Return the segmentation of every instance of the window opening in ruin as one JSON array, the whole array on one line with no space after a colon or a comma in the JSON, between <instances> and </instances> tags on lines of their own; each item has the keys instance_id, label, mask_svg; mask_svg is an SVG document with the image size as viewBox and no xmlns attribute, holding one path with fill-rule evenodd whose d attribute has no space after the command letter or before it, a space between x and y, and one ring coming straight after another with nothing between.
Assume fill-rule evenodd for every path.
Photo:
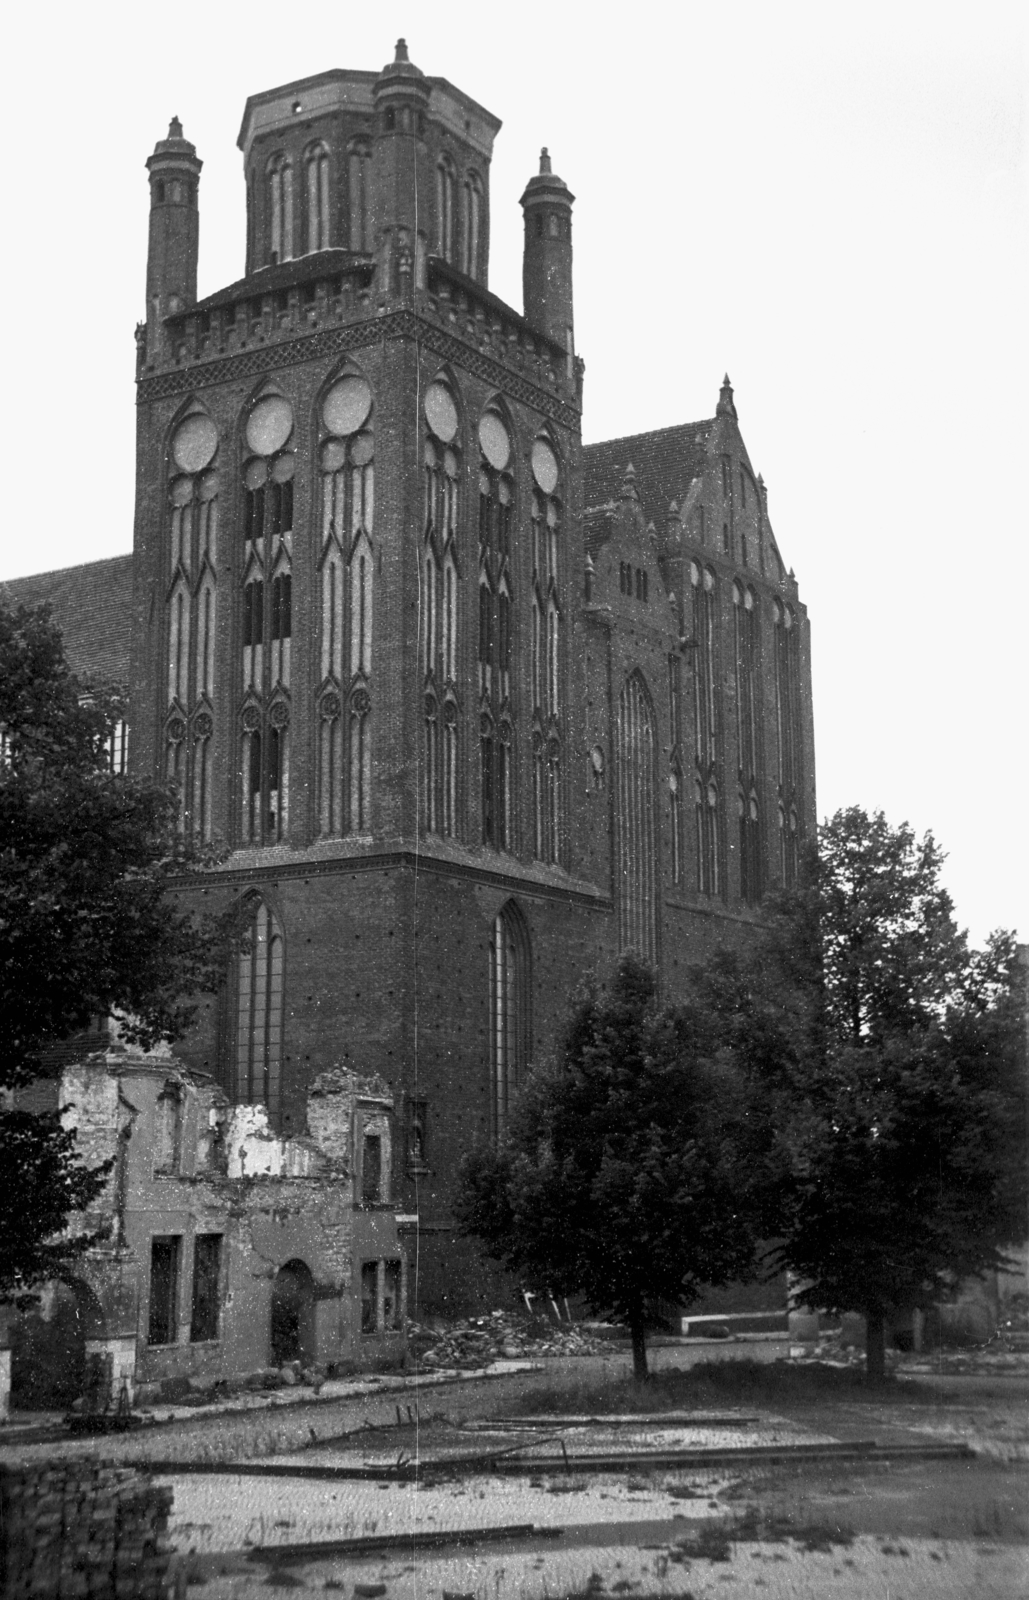
<instances>
[{"instance_id":1,"label":"window opening in ruin","mask_svg":"<svg viewBox=\"0 0 1029 1600\"><path fill-rule=\"evenodd\" d=\"M360 1299L361 1333L376 1333L378 1323L378 1261L365 1261L361 1267Z\"/></svg>"},{"instance_id":2,"label":"window opening in ruin","mask_svg":"<svg viewBox=\"0 0 1029 1600\"><path fill-rule=\"evenodd\" d=\"M427 1142L428 1102L423 1099L408 1099L406 1106L406 1164L409 1175L417 1175L427 1172Z\"/></svg>"},{"instance_id":3,"label":"window opening in ruin","mask_svg":"<svg viewBox=\"0 0 1029 1600\"><path fill-rule=\"evenodd\" d=\"M402 1300L401 1295L401 1262L397 1259L383 1261L383 1331L394 1331L401 1326Z\"/></svg>"},{"instance_id":4,"label":"window opening in ruin","mask_svg":"<svg viewBox=\"0 0 1029 1600\"><path fill-rule=\"evenodd\" d=\"M181 1236L153 1236L151 1243L150 1288L148 1326L148 1344L153 1345L170 1345L176 1341L181 1247Z\"/></svg>"},{"instance_id":5,"label":"window opening in ruin","mask_svg":"<svg viewBox=\"0 0 1029 1600\"><path fill-rule=\"evenodd\" d=\"M307 1264L298 1259L287 1262L276 1274L272 1286L270 1340L272 1365L280 1366L299 1361L308 1365L316 1356L314 1316L314 1280Z\"/></svg>"},{"instance_id":6,"label":"window opening in ruin","mask_svg":"<svg viewBox=\"0 0 1029 1600\"><path fill-rule=\"evenodd\" d=\"M218 1339L219 1323L219 1294L222 1242L222 1236L217 1234L202 1234L195 1237L193 1276L191 1327L190 1337L192 1342L212 1341Z\"/></svg>"},{"instance_id":7,"label":"window opening in ruin","mask_svg":"<svg viewBox=\"0 0 1029 1600\"><path fill-rule=\"evenodd\" d=\"M362 1156L361 1193L362 1205L373 1206L381 1203L383 1197L382 1142L381 1134L364 1133Z\"/></svg>"}]
</instances>

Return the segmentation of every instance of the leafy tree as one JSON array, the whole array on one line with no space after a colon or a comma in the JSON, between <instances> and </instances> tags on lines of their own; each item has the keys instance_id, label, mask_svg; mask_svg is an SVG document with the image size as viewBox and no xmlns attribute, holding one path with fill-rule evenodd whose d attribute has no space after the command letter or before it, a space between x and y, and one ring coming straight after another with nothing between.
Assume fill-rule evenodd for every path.
<instances>
[{"instance_id":1,"label":"leafy tree","mask_svg":"<svg viewBox=\"0 0 1029 1600\"><path fill-rule=\"evenodd\" d=\"M863 1313L867 1322L867 1371L874 1379L884 1372L885 1329L892 1314L944 1298L957 1280L997 1265L1002 1247L1025 1236L1025 1033L1015 989L1014 940L997 933L982 952L969 952L939 878L943 856L933 840L853 807L838 813L820 829L818 858L804 890L770 899L768 933L750 959L724 954L694 977L698 995L717 1016L722 1045L746 1070L759 1071L774 1102L783 1174L784 1234L775 1257L803 1280L809 1305Z\"/></svg>"},{"instance_id":2,"label":"leafy tree","mask_svg":"<svg viewBox=\"0 0 1029 1600\"><path fill-rule=\"evenodd\" d=\"M143 1045L180 1035L193 1013L188 996L218 985L222 937L212 922L201 925L176 910L167 893L169 877L197 863L186 860L176 834L176 801L171 791L112 773L108 747L119 708L115 700L80 683L68 669L59 632L44 609L0 609L0 1089L11 1090L41 1074L47 1046L83 1029L98 1015L124 1012L123 1035ZM21 1226L5 1242L0 1279L0 1297L23 1293L50 1274L69 1247L53 1239L70 1213L96 1194L57 1123L8 1110L0 1123L0 1156L7 1174L24 1169L34 1202L20 1210Z\"/></svg>"},{"instance_id":3,"label":"leafy tree","mask_svg":"<svg viewBox=\"0 0 1029 1600\"><path fill-rule=\"evenodd\" d=\"M621 1314L630 1328L636 1379L647 1378L646 1325L670 1301L687 1305L702 1290L755 1272L763 1197L759 1184L768 1124L754 1114L744 1073L711 1053L712 1038L701 1015L658 1006L654 975L631 956L622 958L607 991L590 980L573 1006L558 1057L531 1075L520 1096L508 1132L496 1148L476 1150L464 1164L458 1214L464 1231L480 1238L490 1254L530 1281L544 1282L560 1293L582 1293L593 1309Z\"/></svg>"}]
</instances>

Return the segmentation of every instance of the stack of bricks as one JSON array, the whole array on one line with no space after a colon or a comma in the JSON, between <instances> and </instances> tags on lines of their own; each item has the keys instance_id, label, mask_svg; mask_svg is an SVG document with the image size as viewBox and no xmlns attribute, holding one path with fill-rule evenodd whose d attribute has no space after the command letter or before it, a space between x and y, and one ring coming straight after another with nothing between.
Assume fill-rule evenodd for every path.
<instances>
[{"instance_id":1,"label":"stack of bricks","mask_svg":"<svg viewBox=\"0 0 1029 1600\"><path fill-rule=\"evenodd\" d=\"M79 1460L0 1466L0 1593L11 1600L161 1600L172 1594L172 1549L166 1535L172 1500L172 1489L159 1487L138 1470L84 1458Z\"/></svg>"}]
</instances>

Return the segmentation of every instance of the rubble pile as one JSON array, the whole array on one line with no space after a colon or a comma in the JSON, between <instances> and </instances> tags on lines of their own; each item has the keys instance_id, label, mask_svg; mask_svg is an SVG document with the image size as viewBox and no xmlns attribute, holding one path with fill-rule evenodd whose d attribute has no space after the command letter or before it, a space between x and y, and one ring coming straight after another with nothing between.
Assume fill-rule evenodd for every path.
<instances>
[{"instance_id":1,"label":"rubble pile","mask_svg":"<svg viewBox=\"0 0 1029 1600\"><path fill-rule=\"evenodd\" d=\"M498 1360L529 1359L546 1356L568 1356L610 1353L610 1340L600 1337L583 1324L549 1322L544 1319L497 1310L485 1316L467 1319L442 1327L429 1328L410 1321L407 1327L411 1365L416 1369L469 1369L485 1367Z\"/></svg>"}]
</instances>

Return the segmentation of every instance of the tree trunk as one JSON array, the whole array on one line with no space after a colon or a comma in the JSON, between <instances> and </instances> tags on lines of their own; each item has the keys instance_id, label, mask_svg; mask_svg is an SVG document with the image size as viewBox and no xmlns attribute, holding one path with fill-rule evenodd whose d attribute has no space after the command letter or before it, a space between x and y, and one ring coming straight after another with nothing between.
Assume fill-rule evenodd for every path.
<instances>
[{"instance_id":1,"label":"tree trunk","mask_svg":"<svg viewBox=\"0 0 1029 1600\"><path fill-rule=\"evenodd\" d=\"M642 1319L638 1320L633 1319L630 1323L633 1359L633 1373L635 1382L646 1382L649 1376L647 1360L645 1325Z\"/></svg>"},{"instance_id":2,"label":"tree trunk","mask_svg":"<svg viewBox=\"0 0 1029 1600\"><path fill-rule=\"evenodd\" d=\"M866 1314L866 1377L873 1382L883 1382L885 1375L885 1316L882 1310L868 1310Z\"/></svg>"}]
</instances>

